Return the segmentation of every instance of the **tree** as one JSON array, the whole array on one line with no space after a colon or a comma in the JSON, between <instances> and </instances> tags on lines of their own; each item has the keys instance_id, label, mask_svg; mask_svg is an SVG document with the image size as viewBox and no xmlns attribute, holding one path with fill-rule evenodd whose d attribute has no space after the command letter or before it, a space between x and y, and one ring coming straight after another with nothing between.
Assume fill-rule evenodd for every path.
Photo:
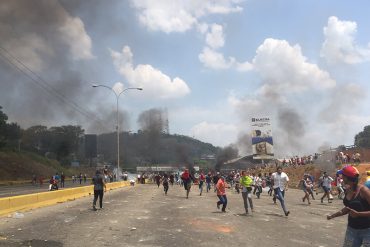
<instances>
[{"instance_id":1,"label":"tree","mask_svg":"<svg viewBox=\"0 0 370 247\"><path fill-rule=\"evenodd\" d=\"M56 154L58 160L64 159L68 156L72 154L76 154L78 150L80 138L84 135L84 130L80 127L82 126L77 126L67 125L69 126L51 127L49 131L51 132L52 142L51 144L52 150L50 150Z\"/></svg>"},{"instance_id":2,"label":"tree","mask_svg":"<svg viewBox=\"0 0 370 247\"><path fill-rule=\"evenodd\" d=\"M11 123L9 124L7 123L8 117L5 113L2 112L2 108L0 105L0 148L6 146L13 147L17 146L18 142L20 138L21 134L20 126L19 125L15 123Z\"/></svg>"},{"instance_id":3,"label":"tree","mask_svg":"<svg viewBox=\"0 0 370 247\"><path fill-rule=\"evenodd\" d=\"M6 122L8 119L7 115L2 111L2 107L0 105L0 148L4 146L5 146L6 142L6 129L7 125Z\"/></svg>"},{"instance_id":4,"label":"tree","mask_svg":"<svg viewBox=\"0 0 370 247\"><path fill-rule=\"evenodd\" d=\"M359 147L368 148L370 148L370 125L366 126L365 126L363 131L359 133L355 136L355 145Z\"/></svg>"}]
</instances>

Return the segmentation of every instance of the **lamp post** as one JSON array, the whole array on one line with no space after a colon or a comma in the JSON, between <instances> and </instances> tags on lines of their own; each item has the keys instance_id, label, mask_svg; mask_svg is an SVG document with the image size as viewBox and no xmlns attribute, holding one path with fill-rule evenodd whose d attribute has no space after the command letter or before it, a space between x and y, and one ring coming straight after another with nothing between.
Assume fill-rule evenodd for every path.
<instances>
[{"instance_id":1,"label":"lamp post","mask_svg":"<svg viewBox=\"0 0 370 247\"><path fill-rule=\"evenodd\" d=\"M113 92L116 97L116 122L117 140L117 178L119 181L119 175L120 153L120 147L119 128L119 99L120 95L126 91L131 90L143 90L142 88L136 87L131 87L123 89L122 91L118 93L111 87L105 85L99 84L93 84L92 86L93 88L102 87L109 89Z\"/></svg>"}]
</instances>

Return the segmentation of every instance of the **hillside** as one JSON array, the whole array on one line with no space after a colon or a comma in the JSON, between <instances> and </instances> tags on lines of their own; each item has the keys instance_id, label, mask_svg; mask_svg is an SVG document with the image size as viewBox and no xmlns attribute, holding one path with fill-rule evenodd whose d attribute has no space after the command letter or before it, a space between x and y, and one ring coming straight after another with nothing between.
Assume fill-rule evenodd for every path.
<instances>
[{"instance_id":1,"label":"hillside","mask_svg":"<svg viewBox=\"0 0 370 247\"><path fill-rule=\"evenodd\" d=\"M77 171L63 167L55 160L48 159L33 153L27 152L0 151L0 181L22 181L27 180L31 181L33 173L37 176L43 176L44 178L48 178L57 172L64 172L67 176L71 176L73 173L77 173Z\"/></svg>"}]
</instances>

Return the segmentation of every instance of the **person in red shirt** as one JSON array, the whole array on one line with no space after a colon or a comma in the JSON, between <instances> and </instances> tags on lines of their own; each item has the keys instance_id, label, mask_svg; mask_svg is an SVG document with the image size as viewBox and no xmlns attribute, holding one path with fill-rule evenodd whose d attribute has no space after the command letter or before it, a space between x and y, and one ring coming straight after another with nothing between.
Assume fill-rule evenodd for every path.
<instances>
[{"instance_id":1,"label":"person in red shirt","mask_svg":"<svg viewBox=\"0 0 370 247\"><path fill-rule=\"evenodd\" d=\"M191 187L192 183L192 179L193 179L192 175L190 174L188 169L184 169L186 170L182 173L181 178L183 182L184 186L184 188L186 191L186 196L187 200L189 198L189 194Z\"/></svg>"},{"instance_id":2,"label":"person in red shirt","mask_svg":"<svg viewBox=\"0 0 370 247\"><path fill-rule=\"evenodd\" d=\"M219 209L221 204L223 205L222 208L222 212L226 212L227 200L226 193L226 189L225 178L223 177L221 177L218 181L216 185L217 197L218 195L219 201L217 203L217 208Z\"/></svg>"}]
</instances>

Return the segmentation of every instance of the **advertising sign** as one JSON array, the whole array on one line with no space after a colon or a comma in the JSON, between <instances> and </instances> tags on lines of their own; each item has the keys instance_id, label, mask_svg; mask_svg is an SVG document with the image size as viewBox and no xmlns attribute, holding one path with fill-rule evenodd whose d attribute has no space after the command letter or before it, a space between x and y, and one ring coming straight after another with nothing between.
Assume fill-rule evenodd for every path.
<instances>
[{"instance_id":1,"label":"advertising sign","mask_svg":"<svg viewBox=\"0 0 370 247\"><path fill-rule=\"evenodd\" d=\"M270 119L269 117L265 117L261 118L252 118L251 126L252 131L251 135L252 137L252 141L253 159L273 159L274 157L273 145L272 130Z\"/></svg>"}]
</instances>

